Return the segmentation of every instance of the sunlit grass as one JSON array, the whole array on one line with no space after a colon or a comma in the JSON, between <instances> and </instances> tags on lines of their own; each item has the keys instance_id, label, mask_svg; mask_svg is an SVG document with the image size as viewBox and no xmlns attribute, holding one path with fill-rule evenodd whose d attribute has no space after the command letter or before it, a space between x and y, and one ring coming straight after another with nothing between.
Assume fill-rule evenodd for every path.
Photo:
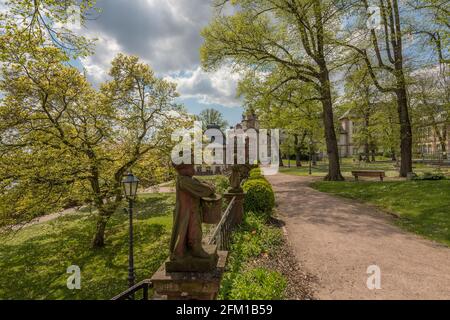
<instances>
[{"instance_id":1,"label":"sunlit grass","mask_svg":"<svg viewBox=\"0 0 450 320\"><path fill-rule=\"evenodd\" d=\"M379 158L377 162L372 163L360 162L350 158L341 159L341 170L344 177L348 178L352 178L351 170L382 170L386 172L386 176L390 178L395 178L399 177L398 167L397 169L392 161L378 161L383 159ZM289 162L285 159L284 163L284 167L280 168L280 172L282 173L300 176L309 176L309 163L306 161L302 162L302 167L297 168L295 165L295 161L290 160L291 168L288 167ZM316 166L312 166L312 176L319 177L323 177L327 175L328 171L328 162L324 161L319 161ZM437 167L418 163L413 165L414 172L421 174L427 172L433 172L439 168ZM450 176L450 167L442 167L438 169L445 174Z\"/></svg>"},{"instance_id":2,"label":"sunlit grass","mask_svg":"<svg viewBox=\"0 0 450 320\"><path fill-rule=\"evenodd\" d=\"M44 223L25 228L14 234L0 237L0 269L2 273L0 280L0 299L109 299L127 289L128 245L128 217L121 208L111 219L106 230L106 248L94 250L90 246L95 227L95 217L85 210ZM172 214L175 198L173 194L139 195L134 222L135 234L135 268L138 281L148 278L155 272L168 255L168 248L172 222ZM71 264L81 267L81 290L69 290L65 284L69 275L66 271Z\"/></svg>"}]
</instances>

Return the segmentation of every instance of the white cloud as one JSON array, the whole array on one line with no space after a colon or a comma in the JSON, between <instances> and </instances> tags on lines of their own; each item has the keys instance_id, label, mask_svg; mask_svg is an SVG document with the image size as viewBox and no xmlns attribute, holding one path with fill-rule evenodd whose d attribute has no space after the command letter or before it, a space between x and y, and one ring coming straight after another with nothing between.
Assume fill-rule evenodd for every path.
<instances>
[{"instance_id":1,"label":"white cloud","mask_svg":"<svg viewBox=\"0 0 450 320\"><path fill-rule=\"evenodd\" d=\"M229 107L241 106L241 102L236 97L236 89L239 75L232 73L230 68L224 67L215 72L207 73L201 70L199 58L199 48L203 41L199 31L208 24L212 14L211 0L135 0L131 2L126 0L98 0L98 6L102 9L102 13L94 20L88 23L87 28L83 30L83 34L90 38L97 38L94 55L80 60L87 73L89 80L96 85L106 80L111 61L119 53L131 54L139 56L143 62L148 63L155 71L157 75L177 83L182 99L193 98L202 104L217 104Z\"/></svg>"},{"instance_id":2,"label":"white cloud","mask_svg":"<svg viewBox=\"0 0 450 320\"><path fill-rule=\"evenodd\" d=\"M165 78L168 80L177 83L179 92L183 98L196 98L200 102L206 104L218 104L229 107L236 107L242 105L241 101L236 96L236 92L237 84L241 76L237 73L233 73L230 67L223 67L214 72L207 73L199 67L193 71L189 72L187 76L169 76Z\"/></svg>"},{"instance_id":3,"label":"white cloud","mask_svg":"<svg viewBox=\"0 0 450 320\"><path fill-rule=\"evenodd\" d=\"M97 37L96 48L95 54L81 59L81 62L87 73L88 78L93 84L97 85L107 79L108 72L110 68L111 62L118 53L123 52L121 47L114 38L107 35L102 35Z\"/></svg>"}]
</instances>

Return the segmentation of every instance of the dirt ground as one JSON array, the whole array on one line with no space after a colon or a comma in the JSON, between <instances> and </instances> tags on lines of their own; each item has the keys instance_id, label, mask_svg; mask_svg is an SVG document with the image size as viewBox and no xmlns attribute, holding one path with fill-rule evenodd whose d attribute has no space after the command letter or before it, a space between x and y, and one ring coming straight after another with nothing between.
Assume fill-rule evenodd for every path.
<instances>
[{"instance_id":1,"label":"dirt ground","mask_svg":"<svg viewBox=\"0 0 450 320\"><path fill-rule=\"evenodd\" d=\"M389 221L392 217L373 208L350 200L334 197L314 190L308 186L312 179L308 177L303 177L279 174L267 177L273 185L276 194L278 215L285 222L289 241L301 266L305 268L304 272L313 275L317 280L314 285L314 298L319 299L450 299L450 248L433 242L402 230L395 226ZM374 273L368 274L368 266L378 266L381 273L381 289L368 290L367 280Z\"/></svg>"}]
</instances>

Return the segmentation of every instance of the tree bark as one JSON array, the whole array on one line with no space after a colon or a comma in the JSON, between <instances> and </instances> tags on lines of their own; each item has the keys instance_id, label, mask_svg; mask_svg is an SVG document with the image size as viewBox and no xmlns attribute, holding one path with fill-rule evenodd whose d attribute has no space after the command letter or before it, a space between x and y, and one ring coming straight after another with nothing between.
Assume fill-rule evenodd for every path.
<instances>
[{"instance_id":1,"label":"tree bark","mask_svg":"<svg viewBox=\"0 0 450 320\"><path fill-rule=\"evenodd\" d=\"M367 112L364 112L364 131L365 129L364 136L364 158L365 162L370 163L370 148L369 133L369 129L370 123L369 116Z\"/></svg>"},{"instance_id":2,"label":"tree bark","mask_svg":"<svg viewBox=\"0 0 450 320\"><path fill-rule=\"evenodd\" d=\"M302 167L301 158L301 153L300 148L297 148L296 155L296 167Z\"/></svg>"},{"instance_id":3,"label":"tree bark","mask_svg":"<svg viewBox=\"0 0 450 320\"><path fill-rule=\"evenodd\" d=\"M391 38L394 49L394 74L396 78L397 86L396 92L398 106L398 110L400 121L401 147L401 158L400 177L407 177L408 173L413 172L412 163L412 147L413 143L412 138L412 132L411 123L409 115L409 108L406 85L403 66L402 34L400 22L400 16L398 4L398 0L394 0L392 4L392 13L395 21L395 25L393 34L395 34L395 40Z\"/></svg>"},{"instance_id":4,"label":"tree bark","mask_svg":"<svg viewBox=\"0 0 450 320\"><path fill-rule=\"evenodd\" d=\"M279 165L280 167L284 167L283 158L282 151L281 153L281 148L279 148L279 160L280 164Z\"/></svg>"},{"instance_id":5,"label":"tree bark","mask_svg":"<svg viewBox=\"0 0 450 320\"><path fill-rule=\"evenodd\" d=\"M322 78L321 81L322 93L323 119L325 131L325 137L329 162L328 174L325 178L326 181L343 181L345 180L341 173L340 165L339 152L336 135L332 105L331 92L330 86L329 75L328 71L324 65L321 69Z\"/></svg>"},{"instance_id":6,"label":"tree bark","mask_svg":"<svg viewBox=\"0 0 450 320\"><path fill-rule=\"evenodd\" d=\"M299 141L299 137L296 133L296 135L294 135L295 153L296 159L296 167L302 167L301 158L301 146L303 142L301 142ZM304 140L304 139L305 138L301 139Z\"/></svg>"},{"instance_id":7,"label":"tree bark","mask_svg":"<svg viewBox=\"0 0 450 320\"><path fill-rule=\"evenodd\" d=\"M447 146L446 142L442 142L441 144L442 158L443 160L447 160L448 159L447 150Z\"/></svg>"},{"instance_id":8,"label":"tree bark","mask_svg":"<svg viewBox=\"0 0 450 320\"><path fill-rule=\"evenodd\" d=\"M447 131L446 124L445 122L442 130L442 134L437 125L434 125L434 129L439 141L441 148L442 158L443 160L447 160L448 159L447 152Z\"/></svg>"},{"instance_id":9,"label":"tree bark","mask_svg":"<svg viewBox=\"0 0 450 320\"><path fill-rule=\"evenodd\" d=\"M396 154L394 150L391 150L391 160L394 162L398 161L397 160Z\"/></svg>"},{"instance_id":10,"label":"tree bark","mask_svg":"<svg viewBox=\"0 0 450 320\"><path fill-rule=\"evenodd\" d=\"M400 125L401 152L400 177L407 177L407 174L413 171L412 164L412 132L410 119L409 114L409 110L407 98L406 88L399 88L396 92Z\"/></svg>"},{"instance_id":11,"label":"tree bark","mask_svg":"<svg viewBox=\"0 0 450 320\"><path fill-rule=\"evenodd\" d=\"M447 150L447 135L446 128L444 128L443 138L441 141L441 148L443 160L447 160L448 159Z\"/></svg>"},{"instance_id":12,"label":"tree bark","mask_svg":"<svg viewBox=\"0 0 450 320\"><path fill-rule=\"evenodd\" d=\"M109 219L109 217L101 215L100 216L98 220L97 220L95 236L92 242L92 247L95 248L101 248L105 246L105 231L107 223Z\"/></svg>"},{"instance_id":13,"label":"tree bark","mask_svg":"<svg viewBox=\"0 0 450 320\"><path fill-rule=\"evenodd\" d=\"M368 163L370 163L370 150L369 143L367 142L365 142L364 147L364 161Z\"/></svg>"},{"instance_id":14,"label":"tree bark","mask_svg":"<svg viewBox=\"0 0 450 320\"><path fill-rule=\"evenodd\" d=\"M325 131L325 135L329 164L328 173L324 180L328 181L341 181L345 180L341 174L339 152L336 135L333 112L330 78L325 57L325 44L324 39L325 35L323 23L324 25L321 2L317 0L313 2L313 8L317 33L316 40L317 50L317 54L313 57L320 70L319 76L321 100L323 108L323 119Z\"/></svg>"}]
</instances>

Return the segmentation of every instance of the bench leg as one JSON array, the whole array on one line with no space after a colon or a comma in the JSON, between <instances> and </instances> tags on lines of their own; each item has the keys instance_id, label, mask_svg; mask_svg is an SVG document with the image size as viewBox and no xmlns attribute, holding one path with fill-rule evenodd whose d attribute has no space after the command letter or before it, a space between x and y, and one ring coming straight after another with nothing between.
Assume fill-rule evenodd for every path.
<instances>
[{"instance_id":1,"label":"bench leg","mask_svg":"<svg viewBox=\"0 0 450 320\"><path fill-rule=\"evenodd\" d=\"M355 181L359 181L358 178L357 174L356 176L355 174Z\"/></svg>"},{"instance_id":2,"label":"bench leg","mask_svg":"<svg viewBox=\"0 0 450 320\"><path fill-rule=\"evenodd\" d=\"M380 176L380 177L381 182L385 181L384 180L383 176Z\"/></svg>"}]
</instances>

